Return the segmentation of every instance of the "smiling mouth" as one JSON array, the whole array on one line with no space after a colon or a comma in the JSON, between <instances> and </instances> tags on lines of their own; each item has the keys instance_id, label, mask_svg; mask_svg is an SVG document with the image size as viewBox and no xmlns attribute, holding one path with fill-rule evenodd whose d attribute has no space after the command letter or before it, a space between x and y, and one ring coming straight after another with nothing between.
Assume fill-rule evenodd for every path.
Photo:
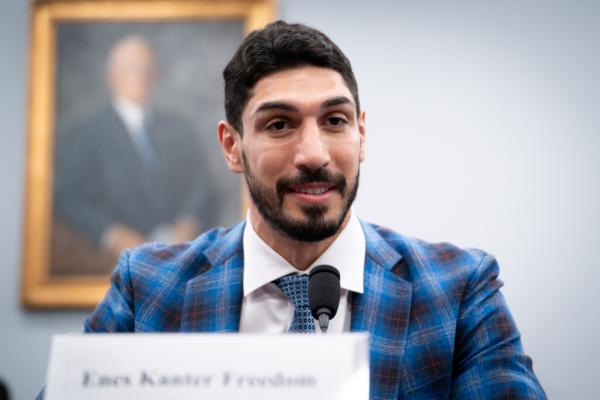
<instances>
[{"instance_id":1,"label":"smiling mouth","mask_svg":"<svg viewBox=\"0 0 600 400\"><path fill-rule=\"evenodd\" d=\"M294 185L288 189L290 192L295 193L306 195L318 196L326 193L331 191L335 188L335 184L328 182L316 182L312 183Z\"/></svg>"}]
</instances>

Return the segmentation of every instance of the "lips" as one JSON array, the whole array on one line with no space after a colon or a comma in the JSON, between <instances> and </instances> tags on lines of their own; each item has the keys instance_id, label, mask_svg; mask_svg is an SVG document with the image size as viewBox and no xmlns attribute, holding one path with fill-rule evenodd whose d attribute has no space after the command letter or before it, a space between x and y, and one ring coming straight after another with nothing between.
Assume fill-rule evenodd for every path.
<instances>
[{"instance_id":1,"label":"lips","mask_svg":"<svg viewBox=\"0 0 600 400\"><path fill-rule=\"evenodd\" d=\"M341 173L334 173L329 171L325 168L321 168L314 170L310 170L305 168L300 170L298 175L293 177L282 177L277 180L276 189L280 206L283 205L285 196L289 195L299 201L313 205L322 205L326 203L332 195L336 192L343 196L345 192L346 182L344 175Z\"/></svg>"},{"instance_id":2,"label":"lips","mask_svg":"<svg viewBox=\"0 0 600 400\"><path fill-rule=\"evenodd\" d=\"M296 193L315 196L321 195L327 193L335 188L335 184L328 182L311 182L313 183L300 184L292 185L289 189L291 192Z\"/></svg>"}]
</instances>

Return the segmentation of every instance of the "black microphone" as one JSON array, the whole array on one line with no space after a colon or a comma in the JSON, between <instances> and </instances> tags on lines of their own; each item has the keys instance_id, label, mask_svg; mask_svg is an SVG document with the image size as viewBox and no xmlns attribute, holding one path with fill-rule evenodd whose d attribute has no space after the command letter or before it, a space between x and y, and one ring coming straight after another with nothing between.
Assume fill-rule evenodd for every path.
<instances>
[{"instance_id":1,"label":"black microphone","mask_svg":"<svg viewBox=\"0 0 600 400\"><path fill-rule=\"evenodd\" d=\"M335 317L338 307L340 299L340 276L339 272L335 267L327 265L320 265L311 270L309 277L308 292L309 300L309 304L313 318L319 321L320 328L323 333L327 332L329 321Z\"/></svg>"}]
</instances>

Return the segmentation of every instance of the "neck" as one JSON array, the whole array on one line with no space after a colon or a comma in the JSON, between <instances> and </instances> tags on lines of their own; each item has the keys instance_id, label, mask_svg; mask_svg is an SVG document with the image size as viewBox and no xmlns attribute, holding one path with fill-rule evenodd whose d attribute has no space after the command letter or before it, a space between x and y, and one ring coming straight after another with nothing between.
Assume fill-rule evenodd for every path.
<instances>
[{"instance_id":1,"label":"neck","mask_svg":"<svg viewBox=\"0 0 600 400\"><path fill-rule=\"evenodd\" d=\"M267 222L253 205L250 205L249 212L250 218L252 222L252 226L259 237L270 247L281 256L289 263L297 269L301 271L305 270L326 251L335 240L348 222L351 211L348 212L340 228L335 235L318 242L303 242L292 239L275 229Z\"/></svg>"},{"instance_id":2,"label":"neck","mask_svg":"<svg viewBox=\"0 0 600 400\"><path fill-rule=\"evenodd\" d=\"M139 102L124 96L121 96L117 94L113 98L113 104L115 104L121 107L134 108L134 109L145 110L148 108L148 102Z\"/></svg>"}]
</instances>

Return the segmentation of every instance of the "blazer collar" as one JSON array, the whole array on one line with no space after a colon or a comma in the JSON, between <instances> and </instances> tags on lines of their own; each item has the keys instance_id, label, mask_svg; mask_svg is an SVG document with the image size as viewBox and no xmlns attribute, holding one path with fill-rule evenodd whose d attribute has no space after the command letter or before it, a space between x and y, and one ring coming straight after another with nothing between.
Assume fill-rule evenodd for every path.
<instances>
[{"instance_id":1,"label":"blazer collar","mask_svg":"<svg viewBox=\"0 0 600 400\"><path fill-rule=\"evenodd\" d=\"M396 250L379 234L374 226L362 223L366 241L366 253L364 277L364 294L354 294L352 301L351 331L366 331L370 333L370 355L371 397L383 399L396 399L399 393L402 370L402 362L406 344L412 297L412 284L400 276L404 273L405 266L402 255Z\"/></svg>"},{"instance_id":2,"label":"blazer collar","mask_svg":"<svg viewBox=\"0 0 600 400\"><path fill-rule=\"evenodd\" d=\"M208 261L206 269L201 269L199 274L188 282L186 286L183 309L181 330L191 332L238 332L243 296L242 284L243 270L243 259L242 236L245 224L242 222L217 239L213 243L204 253Z\"/></svg>"}]
</instances>

